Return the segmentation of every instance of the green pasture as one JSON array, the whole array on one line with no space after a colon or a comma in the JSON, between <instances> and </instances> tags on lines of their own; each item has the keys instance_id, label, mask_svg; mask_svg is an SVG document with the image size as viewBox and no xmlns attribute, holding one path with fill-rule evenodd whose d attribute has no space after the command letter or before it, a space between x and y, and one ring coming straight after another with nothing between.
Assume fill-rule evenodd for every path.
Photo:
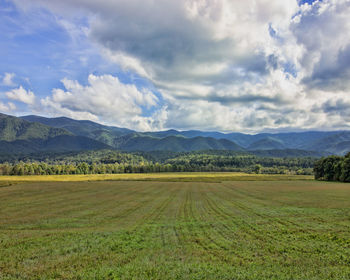
<instances>
[{"instance_id":1,"label":"green pasture","mask_svg":"<svg viewBox=\"0 0 350 280\"><path fill-rule=\"evenodd\" d=\"M290 176L281 177L262 175L204 173L200 174L176 174L142 175L132 174L124 180L115 177L97 181L92 178L63 180L69 176L42 177L42 182L24 177L0 178L0 279L204 279L303 279L350 279L350 184L313 181L310 177Z\"/></svg>"}]
</instances>

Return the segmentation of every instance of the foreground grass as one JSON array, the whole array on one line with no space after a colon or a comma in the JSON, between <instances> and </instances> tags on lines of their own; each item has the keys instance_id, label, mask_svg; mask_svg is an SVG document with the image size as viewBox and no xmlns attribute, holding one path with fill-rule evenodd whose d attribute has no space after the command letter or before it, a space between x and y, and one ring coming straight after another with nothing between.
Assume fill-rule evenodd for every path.
<instances>
[{"instance_id":1,"label":"foreground grass","mask_svg":"<svg viewBox=\"0 0 350 280\"><path fill-rule=\"evenodd\" d=\"M104 181L90 182L24 182L0 187L0 279L350 279L350 184L290 180L284 181L224 181L220 183L210 182Z\"/></svg>"},{"instance_id":2,"label":"foreground grass","mask_svg":"<svg viewBox=\"0 0 350 280\"><path fill-rule=\"evenodd\" d=\"M236 172L186 172L182 173L146 173L100 174L74 175L42 175L20 176L0 176L0 184L3 182L46 182L50 181L61 182L70 182L93 181L148 181L196 181L200 182L205 181L212 181L216 182L225 181L258 181L303 180L312 180L314 176L306 175L280 175L258 174L251 174Z\"/></svg>"}]
</instances>

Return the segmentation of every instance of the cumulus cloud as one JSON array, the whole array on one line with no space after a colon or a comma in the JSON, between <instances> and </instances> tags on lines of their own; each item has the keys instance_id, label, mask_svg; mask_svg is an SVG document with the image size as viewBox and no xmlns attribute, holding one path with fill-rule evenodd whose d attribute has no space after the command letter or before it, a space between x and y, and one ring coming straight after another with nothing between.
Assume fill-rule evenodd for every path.
<instances>
[{"instance_id":1,"label":"cumulus cloud","mask_svg":"<svg viewBox=\"0 0 350 280\"><path fill-rule=\"evenodd\" d=\"M135 86L122 84L115 76L90 76L89 85L85 87L74 81L63 80L65 90L54 89L52 96L41 101L43 105L53 110L73 117L95 119L101 117L117 124L146 130L173 127L183 129L189 128L249 131L255 132L262 129L325 128L332 126L350 126L349 119L333 112L345 105L350 88L350 37L345 35L350 33L350 2L346 0L327 0L299 5L297 0L246 0L166 0L162 1L142 0L103 0L99 1L77 0L47 1L40 0L32 1L15 0L16 4L26 7L33 5L43 6L64 17L66 23L77 14L86 16L90 25L85 35L94 43L98 45L106 59L114 62L126 71L134 72L152 82L162 95L163 104L159 104L155 95L145 90L138 90ZM148 106L154 108L152 114L145 116L143 109ZM331 101L336 96L338 102Z\"/></svg>"},{"instance_id":2,"label":"cumulus cloud","mask_svg":"<svg viewBox=\"0 0 350 280\"><path fill-rule=\"evenodd\" d=\"M296 38L299 45L304 49L300 61L301 68L300 73L304 78L303 82L311 88L315 88L326 89L332 91L342 90L350 88L350 37L345 35L350 33L350 23L349 19L350 13L350 2L346 0L336 0L331 1L317 1L310 5L304 5L300 14L295 17L291 25L292 31Z\"/></svg>"},{"instance_id":3,"label":"cumulus cloud","mask_svg":"<svg viewBox=\"0 0 350 280\"><path fill-rule=\"evenodd\" d=\"M104 48L108 57L122 64L124 68L133 70L153 81L156 86L166 94L204 98L209 92L213 94L221 85L238 84L245 82L255 83L269 73L269 58L273 51L274 39L270 37L269 27L272 23L282 29L287 27L291 17L297 10L297 4L294 0L281 2L277 1L269 1L267 6L266 1L227 1L223 0L211 1L174 1L168 0L161 3L150 1L133 1L126 3L122 1L108 2L114 13L106 13L102 5L86 5L89 9L99 11L104 17L97 17L91 23L90 37Z\"/></svg>"},{"instance_id":4,"label":"cumulus cloud","mask_svg":"<svg viewBox=\"0 0 350 280\"><path fill-rule=\"evenodd\" d=\"M24 89L21 85L19 88L6 92L6 95L8 99L19 101L26 104L30 105L34 105L35 103L35 95L32 91Z\"/></svg>"},{"instance_id":5,"label":"cumulus cloud","mask_svg":"<svg viewBox=\"0 0 350 280\"><path fill-rule=\"evenodd\" d=\"M13 80L13 79L15 76L15 74L13 73L5 73L3 78L2 81L2 85L12 87L12 86L16 86L16 85Z\"/></svg>"},{"instance_id":6,"label":"cumulus cloud","mask_svg":"<svg viewBox=\"0 0 350 280\"><path fill-rule=\"evenodd\" d=\"M15 110L16 108L15 104L11 103L13 102L8 102L7 104L0 101L0 112L11 112Z\"/></svg>"},{"instance_id":7,"label":"cumulus cloud","mask_svg":"<svg viewBox=\"0 0 350 280\"><path fill-rule=\"evenodd\" d=\"M122 83L118 78L110 75L94 76L96 75L89 75L87 85L81 85L79 82L66 79L61 80L65 89L54 89L51 96L41 99L41 104L47 111L57 115L63 115L78 119L87 119L96 121L100 119L121 126L127 126L142 130L151 130L155 121L149 116L145 116L144 111L157 105L159 100L156 95L147 89L138 89L135 85Z\"/></svg>"}]
</instances>

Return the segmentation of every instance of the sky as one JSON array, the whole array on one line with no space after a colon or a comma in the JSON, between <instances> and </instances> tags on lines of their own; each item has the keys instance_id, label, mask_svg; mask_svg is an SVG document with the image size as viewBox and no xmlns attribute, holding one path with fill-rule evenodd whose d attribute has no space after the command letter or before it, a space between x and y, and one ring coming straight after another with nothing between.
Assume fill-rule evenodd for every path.
<instances>
[{"instance_id":1,"label":"sky","mask_svg":"<svg viewBox=\"0 0 350 280\"><path fill-rule=\"evenodd\" d=\"M316 130L341 130L350 128L350 0L244 0L98 0L0 0L0 112L17 116L32 114L50 117L64 116L76 119L87 119L101 123L143 131L152 131L170 129L253 133Z\"/></svg>"}]
</instances>

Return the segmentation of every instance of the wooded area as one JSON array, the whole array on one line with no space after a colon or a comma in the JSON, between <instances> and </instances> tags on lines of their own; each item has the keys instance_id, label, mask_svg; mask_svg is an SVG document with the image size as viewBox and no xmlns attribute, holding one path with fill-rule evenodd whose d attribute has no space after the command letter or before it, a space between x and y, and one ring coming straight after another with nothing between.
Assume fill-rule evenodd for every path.
<instances>
[{"instance_id":1,"label":"wooded area","mask_svg":"<svg viewBox=\"0 0 350 280\"><path fill-rule=\"evenodd\" d=\"M315 178L318 180L333 181L350 182L350 152L343 157L341 156L331 156L318 160L315 164L314 170Z\"/></svg>"},{"instance_id":2,"label":"wooded area","mask_svg":"<svg viewBox=\"0 0 350 280\"><path fill-rule=\"evenodd\" d=\"M303 158L286 158L261 157L249 154L231 152L215 151L211 151L180 153L169 152L149 153L128 153L109 150L103 150L101 151L92 151L76 153L56 154L39 154L14 158L10 161L3 161L0 165L0 175L49 175L72 174L100 174L133 173L168 172L212 172L216 171L225 172L231 171L253 173L276 174L298 174L311 175L316 158L307 157Z\"/></svg>"}]
</instances>

